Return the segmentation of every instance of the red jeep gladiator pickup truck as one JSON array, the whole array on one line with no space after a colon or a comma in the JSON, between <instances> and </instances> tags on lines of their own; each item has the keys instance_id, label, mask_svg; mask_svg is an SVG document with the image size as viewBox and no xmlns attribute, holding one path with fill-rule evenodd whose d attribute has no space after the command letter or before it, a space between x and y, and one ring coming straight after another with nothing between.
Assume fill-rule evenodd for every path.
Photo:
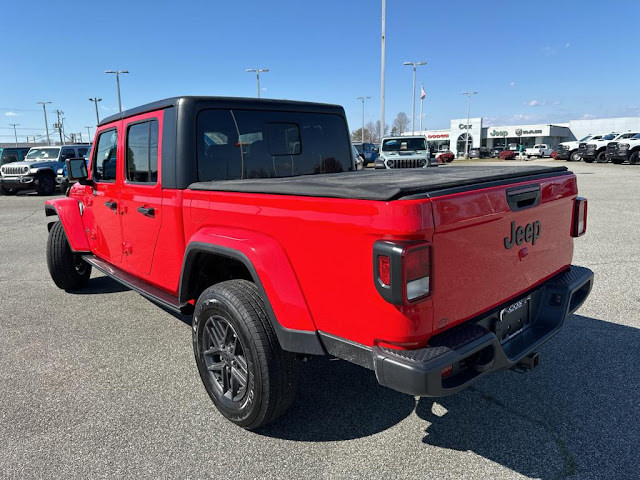
<instances>
[{"instance_id":1,"label":"red jeep gladiator pickup truck","mask_svg":"<svg viewBox=\"0 0 640 480\"><path fill-rule=\"evenodd\" d=\"M584 302L594 282L591 270L572 265L573 239L585 233L587 200L577 196L576 177L563 166L458 167L355 172L343 107L301 102L208 97L178 97L144 105L103 120L97 130L88 168L83 160L68 160L69 177L78 181L64 197L46 201L45 212L50 218L47 249L48 268L55 284L66 291L85 287L94 267L164 307L191 316L193 345L198 372L215 406L228 419L247 429L258 428L282 414L294 399L297 360L312 355L331 355L372 369L381 385L416 396L445 396L459 391L487 373L514 367L529 369L537 364L537 349L560 329L566 318Z\"/></svg>"}]
</instances>

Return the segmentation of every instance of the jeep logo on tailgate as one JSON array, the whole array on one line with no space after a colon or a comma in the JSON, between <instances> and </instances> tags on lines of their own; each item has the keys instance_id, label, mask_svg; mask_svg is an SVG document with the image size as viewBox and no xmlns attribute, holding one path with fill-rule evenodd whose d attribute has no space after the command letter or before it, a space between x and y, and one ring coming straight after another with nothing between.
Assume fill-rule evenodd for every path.
<instances>
[{"instance_id":1,"label":"jeep logo on tailgate","mask_svg":"<svg viewBox=\"0 0 640 480\"><path fill-rule=\"evenodd\" d=\"M504 245L507 250L513 247L514 243L518 246L525 242L535 245L541 234L541 225L540 221L535 221L524 226L518 226L516 229L516 221L511 221L511 232L510 237L504 237Z\"/></svg>"}]
</instances>

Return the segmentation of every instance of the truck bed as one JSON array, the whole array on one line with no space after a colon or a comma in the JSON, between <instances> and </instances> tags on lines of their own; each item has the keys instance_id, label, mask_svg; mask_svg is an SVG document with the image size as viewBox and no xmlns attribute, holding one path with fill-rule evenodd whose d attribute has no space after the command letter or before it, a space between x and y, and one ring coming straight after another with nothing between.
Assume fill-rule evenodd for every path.
<instances>
[{"instance_id":1,"label":"truck bed","mask_svg":"<svg viewBox=\"0 0 640 480\"><path fill-rule=\"evenodd\" d=\"M377 170L297 176L291 177L199 182L189 185L190 190L199 190L319 197L384 201L388 201L415 196L422 198L435 197L460 190L471 190L496 185L569 174L566 167L556 166L448 166L447 167L403 170Z\"/></svg>"}]
</instances>

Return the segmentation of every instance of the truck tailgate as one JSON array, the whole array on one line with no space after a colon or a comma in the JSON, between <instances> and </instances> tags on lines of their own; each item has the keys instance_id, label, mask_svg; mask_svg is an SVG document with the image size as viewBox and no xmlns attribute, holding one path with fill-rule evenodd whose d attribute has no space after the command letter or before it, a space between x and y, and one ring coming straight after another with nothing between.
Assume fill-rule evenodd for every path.
<instances>
[{"instance_id":1,"label":"truck tailgate","mask_svg":"<svg viewBox=\"0 0 640 480\"><path fill-rule=\"evenodd\" d=\"M570 234L574 199L577 194L576 177L566 172L555 177L436 197L432 199L435 231L433 239L433 283L434 331L457 324L512 299L570 265L573 251L573 240ZM539 187L538 202L530 206L532 194Z\"/></svg>"}]
</instances>

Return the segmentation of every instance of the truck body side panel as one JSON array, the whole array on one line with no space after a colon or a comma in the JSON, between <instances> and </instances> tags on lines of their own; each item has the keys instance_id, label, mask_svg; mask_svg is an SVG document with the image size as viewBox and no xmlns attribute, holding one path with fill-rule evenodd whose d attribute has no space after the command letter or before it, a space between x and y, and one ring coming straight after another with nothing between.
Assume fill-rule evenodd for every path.
<instances>
[{"instance_id":1,"label":"truck body side panel","mask_svg":"<svg viewBox=\"0 0 640 480\"><path fill-rule=\"evenodd\" d=\"M197 238L235 248L246 254L254 263L279 322L283 327L300 330L316 329L372 347L378 339L402 343L423 341L430 336L432 321L432 308L430 299L407 308L393 306L383 300L376 290L373 282L372 253L373 243L382 238L396 239L400 238L430 241L433 233L430 200L414 200L387 202L256 194L185 190L185 238L191 241Z\"/></svg>"}]
</instances>

